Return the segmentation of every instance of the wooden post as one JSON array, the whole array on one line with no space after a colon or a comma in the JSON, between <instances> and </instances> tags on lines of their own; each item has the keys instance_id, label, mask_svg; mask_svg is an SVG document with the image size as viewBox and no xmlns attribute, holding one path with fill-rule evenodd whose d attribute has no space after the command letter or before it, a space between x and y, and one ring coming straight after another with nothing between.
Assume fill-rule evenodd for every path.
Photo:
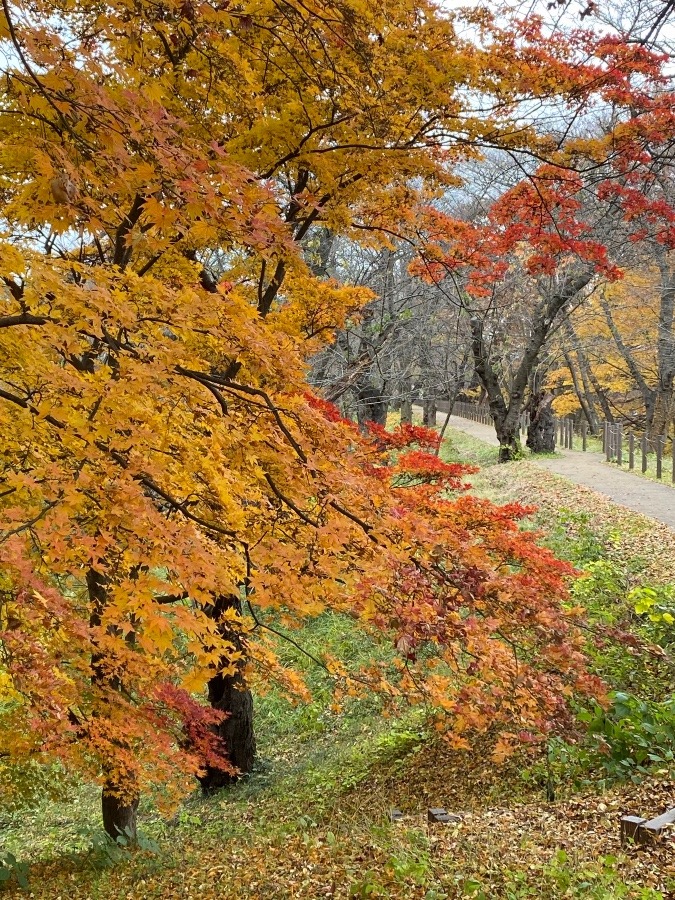
<instances>
[{"instance_id":1,"label":"wooden post","mask_svg":"<svg viewBox=\"0 0 675 900\"><path fill-rule=\"evenodd\" d=\"M617 427L617 445L616 450L617 462L620 467L622 464L622 426L619 424Z\"/></svg>"},{"instance_id":2,"label":"wooden post","mask_svg":"<svg viewBox=\"0 0 675 900\"><path fill-rule=\"evenodd\" d=\"M609 423L605 423L605 450L606 460L609 461L611 460L612 452L611 444L612 440L612 427Z\"/></svg>"},{"instance_id":3,"label":"wooden post","mask_svg":"<svg viewBox=\"0 0 675 900\"><path fill-rule=\"evenodd\" d=\"M573 419L569 419L569 448L570 450L574 449L574 423Z\"/></svg>"},{"instance_id":4,"label":"wooden post","mask_svg":"<svg viewBox=\"0 0 675 900\"><path fill-rule=\"evenodd\" d=\"M587 423L585 419L584 419L581 426L582 436L582 450L584 453L587 449Z\"/></svg>"},{"instance_id":5,"label":"wooden post","mask_svg":"<svg viewBox=\"0 0 675 900\"><path fill-rule=\"evenodd\" d=\"M634 470L634 451L635 439L633 431L629 432L629 470Z\"/></svg>"},{"instance_id":6,"label":"wooden post","mask_svg":"<svg viewBox=\"0 0 675 900\"><path fill-rule=\"evenodd\" d=\"M671 443L672 463L672 481L675 485L675 430L673 436Z\"/></svg>"},{"instance_id":7,"label":"wooden post","mask_svg":"<svg viewBox=\"0 0 675 900\"><path fill-rule=\"evenodd\" d=\"M647 472L648 456L648 442L646 433L644 433L641 442L641 453L642 457L641 464L641 470L643 474Z\"/></svg>"},{"instance_id":8,"label":"wooden post","mask_svg":"<svg viewBox=\"0 0 675 900\"><path fill-rule=\"evenodd\" d=\"M656 455L657 459L656 466L656 475L657 479L662 479L662 463L663 449L665 441L662 435L658 435L656 439Z\"/></svg>"}]
</instances>

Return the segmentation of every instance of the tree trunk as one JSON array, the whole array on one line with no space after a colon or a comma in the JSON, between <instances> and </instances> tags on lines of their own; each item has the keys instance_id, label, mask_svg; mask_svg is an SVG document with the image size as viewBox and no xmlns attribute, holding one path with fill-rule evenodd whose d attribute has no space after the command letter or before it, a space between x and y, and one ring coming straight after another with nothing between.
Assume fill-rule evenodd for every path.
<instances>
[{"instance_id":1,"label":"tree trunk","mask_svg":"<svg viewBox=\"0 0 675 900\"><path fill-rule=\"evenodd\" d=\"M103 788L102 795L102 811L103 825L106 832L115 842L120 836L124 837L130 846L135 846L137 842L137 811L139 803L139 796L137 791L135 795L119 797L114 786L106 783Z\"/></svg>"},{"instance_id":2,"label":"tree trunk","mask_svg":"<svg viewBox=\"0 0 675 900\"><path fill-rule=\"evenodd\" d=\"M675 375L675 335L674 331L675 313L675 270L669 260L667 251L662 247L658 247L656 254L661 276L661 283L657 346L658 382L655 394L654 407L651 426L651 437L663 436L667 437L669 422L673 415Z\"/></svg>"},{"instance_id":3,"label":"tree trunk","mask_svg":"<svg viewBox=\"0 0 675 900\"><path fill-rule=\"evenodd\" d=\"M667 437L668 426L673 414L673 383L664 385L660 384L658 389L655 393L653 409L651 413L651 420L648 424L648 430L649 436L653 441L660 436Z\"/></svg>"},{"instance_id":4,"label":"tree trunk","mask_svg":"<svg viewBox=\"0 0 675 900\"><path fill-rule=\"evenodd\" d=\"M552 407L553 395L545 390L532 395L526 408L530 413L530 423L528 429L526 445L534 453L553 453L555 449L555 422Z\"/></svg>"},{"instance_id":5,"label":"tree trunk","mask_svg":"<svg viewBox=\"0 0 675 900\"><path fill-rule=\"evenodd\" d=\"M509 417L501 423L495 421L495 428L498 439L500 443L498 459L500 463L508 462L520 458L522 454L522 449L519 438L519 434L517 422L512 424Z\"/></svg>"},{"instance_id":6,"label":"tree trunk","mask_svg":"<svg viewBox=\"0 0 675 900\"><path fill-rule=\"evenodd\" d=\"M253 718L253 698L242 672L243 662L233 675L217 675L208 682L208 698L212 707L227 714L226 718L219 724L217 731L225 746L228 760L238 771L234 774L222 769L209 766L199 780L204 792L209 793L232 784L242 775L251 772L255 761L256 745ZM213 617L219 619L227 609L234 609L241 615L241 602L237 596L218 597L213 612ZM240 653L246 651L238 629L221 624L221 632Z\"/></svg>"},{"instance_id":7,"label":"tree trunk","mask_svg":"<svg viewBox=\"0 0 675 900\"><path fill-rule=\"evenodd\" d=\"M590 366L578 338L570 317L564 317L563 323L568 340L571 347L570 351L564 350L564 357L571 374L575 391L589 426L592 435L599 434L600 426L599 419L594 405L590 380ZM572 356L572 350L576 356L578 367L578 374ZM581 380L581 386L579 382L579 376Z\"/></svg>"},{"instance_id":8,"label":"tree trunk","mask_svg":"<svg viewBox=\"0 0 675 900\"><path fill-rule=\"evenodd\" d=\"M209 793L234 783L244 774L251 772L254 764L256 752L256 742L253 721L253 700L251 691L247 688L244 679L239 674L232 676L219 675L210 680L208 687L209 701L214 708L227 713L227 717L218 727L218 734L227 748L228 760L238 771L233 774L225 770L208 767L203 775L199 779L204 792Z\"/></svg>"},{"instance_id":9,"label":"tree trunk","mask_svg":"<svg viewBox=\"0 0 675 900\"><path fill-rule=\"evenodd\" d=\"M368 421L382 426L386 425L386 421L388 408L388 399L369 382L359 386L358 393L358 418L359 426L363 429Z\"/></svg>"},{"instance_id":10,"label":"tree trunk","mask_svg":"<svg viewBox=\"0 0 675 900\"><path fill-rule=\"evenodd\" d=\"M110 761L103 764L107 775L103 788L101 802L103 826L107 834L115 841L121 836L125 838L129 846L135 846L137 842L137 812L140 796L137 777L133 772L116 773L114 761ZM86 575L87 588L91 605L90 614L90 627L99 627L108 598L108 581L105 575L90 567ZM91 659L92 683L99 687L108 687L115 692L122 689L121 678L107 674L104 662L106 655L94 652ZM113 734L109 738L112 746L129 751L129 743ZM125 641L133 646L136 636L132 629L126 636Z\"/></svg>"},{"instance_id":11,"label":"tree trunk","mask_svg":"<svg viewBox=\"0 0 675 900\"><path fill-rule=\"evenodd\" d=\"M500 444L499 461L505 462L519 457L521 448L518 438L518 426L527 387L551 328L559 315L564 315L564 308L569 301L587 287L593 277L593 271L589 269L569 278L563 289L543 298L534 313L528 341L512 382L507 406L497 372L491 361L489 346L485 344L483 320L478 315L471 316L472 350L475 371L488 397L491 412Z\"/></svg>"},{"instance_id":12,"label":"tree trunk","mask_svg":"<svg viewBox=\"0 0 675 900\"><path fill-rule=\"evenodd\" d=\"M583 414L589 426L591 434L595 435L598 430L597 418L593 407L592 400L582 384L580 380L580 372L578 372L571 354L568 350L563 350L563 355L566 363L571 375L573 386ZM528 447L529 445L529 436L528 438Z\"/></svg>"},{"instance_id":13,"label":"tree trunk","mask_svg":"<svg viewBox=\"0 0 675 900\"><path fill-rule=\"evenodd\" d=\"M429 427L435 427L436 423L437 411L436 402L435 398L423 399L423 425Z\"/></svg>"}]
</instances>

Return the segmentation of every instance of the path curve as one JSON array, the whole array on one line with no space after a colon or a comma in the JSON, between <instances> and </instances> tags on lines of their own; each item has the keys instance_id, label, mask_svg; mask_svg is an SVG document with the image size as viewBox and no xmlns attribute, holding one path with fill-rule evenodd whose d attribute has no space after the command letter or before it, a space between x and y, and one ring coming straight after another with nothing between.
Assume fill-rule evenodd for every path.
<instances>
[{"instance_id":1,"label":"path curve","mask_svg":"<svg viewBox=\"0 0 675 900\"><path fill-rule=\"evenodd\" d=\"M559 449L555 457L527 457L530 461L577 484L586 486L607 497L618 504L650 517L666 525L675 531L675 489L667 484L662 484L619 469L606 462L604 456L598 453ZM453 415L449 422L449 427L462 431L497 448L499 443L492 427ZM446 413L438 413L437 424L442 425L446 417Z\"/></svg>"}]
</instances>

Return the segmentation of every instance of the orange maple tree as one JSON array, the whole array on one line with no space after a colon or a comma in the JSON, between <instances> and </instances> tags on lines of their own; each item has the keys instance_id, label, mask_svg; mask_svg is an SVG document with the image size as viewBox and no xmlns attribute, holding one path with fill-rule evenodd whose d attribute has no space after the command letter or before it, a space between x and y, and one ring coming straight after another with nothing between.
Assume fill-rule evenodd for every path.
<instances>
[{"instance_id":1,"label":"orange maple tree","mask_svg":"<svg viewBox=\"0 0 675 900\"><path fill-rule=\"evenodd\" d=\"M485 43L479 48L458 37L453 19L423 0L397 0L385 8L366 3L127 2L34 2L3 5L0 38L11 46L0 114L0 187L3 203L0 316L0 428L3 433L0 505L1 760L56 760L102 781L104 824L111 835L134 832L139 791L146 782L185 784L198 772L211 784L251 761L249 684L257 671L302 694L301 678L279 664L266 631L266 615L282 610L297 623L328 608L348 612L392 636L400 658L400 679L391 684L376 670L357 676L375 689L429 699L447 714L445 727L458 745L473 731L501 723L506 730L498 751L552 728L572 690L598 687L582 675L581 643L563 585L569 570L516 526L526 510L447 494L460 488L464 471L427 452L437 438L414 429L365 437L306 391L304 359L369 295L311 275L300 248L313 223L371 240L399 227L419 201L453 178L452 161L486 144L548 153L551 137L514 127L513 107L539 94L576 91L598 81L564 61L552 88L550 68L563 51L560 39L549 47L537 30L519 29L519 50L481 14ZM487 117L472 110L468 88L499 95L498 114ZM330 662L337 680L351 678L339 661ZM198 701L207 686L214 712ZM522 74L527 42L534 50Z\"/></svg>"}]
</instances>

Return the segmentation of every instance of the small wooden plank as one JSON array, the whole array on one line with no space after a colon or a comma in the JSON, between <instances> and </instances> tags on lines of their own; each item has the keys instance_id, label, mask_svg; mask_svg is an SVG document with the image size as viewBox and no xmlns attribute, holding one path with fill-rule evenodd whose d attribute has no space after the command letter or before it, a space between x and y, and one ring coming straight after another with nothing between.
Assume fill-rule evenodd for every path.
<instances>
[{"instance_id":1,"label":"small wooden plank","mask_svg":"<svg viewBox=\"0 0 675 900\"><path fill-rule=\"evenodd\" d=\"M444 823L447 819L447 811L443 808L428 808L428 823Z\"/></svg>"},{"instance_id":2,"label":"small wooden plank","mask_svg":"<svg viewBox=\"0 0 675 900\"><path fill-rule=\"evenodd\" d=\"M620 828L620 836L622 845L628 841L632 841L641 843L639 834L640 828L647 820L640 817L629 815L621 817Z\"/></svg>"},{"instance_id":3,"label":"small wooden plank","mask_svg":"<svg viewBox=\"0 0 675 900\"><path fill-rule=\"evenodd\" d=\"M428 808L428 822L432 824L448 824L462 821L462 817L455 814L449 813L443 808Z\"/></svg>"},{"instance_id":4,"label":"small wooden plank","mask_svg":"<svg viewBox=\"0 0 675 900\"><path fill-rule=\"evenodd\" d=\"M656 839L661 836L668 826L675 823L675 808L671 808L659 816L646 822L640 826L640 830L645 832L646 836L650 839Z\"/></svg>"},{"instance_id":5,"label":"small wooden plank","mask_svg":"<svg viewBox=\"0 0 675 900\"><path fill-rule=\"evenodd\" d=\"M631 840L636 843L644 845L656 842L671 824L675 824L675 807L650 820L634 816L624 816L621 820L620 832L622 843Z\"/></svg>"}]
</instances>

